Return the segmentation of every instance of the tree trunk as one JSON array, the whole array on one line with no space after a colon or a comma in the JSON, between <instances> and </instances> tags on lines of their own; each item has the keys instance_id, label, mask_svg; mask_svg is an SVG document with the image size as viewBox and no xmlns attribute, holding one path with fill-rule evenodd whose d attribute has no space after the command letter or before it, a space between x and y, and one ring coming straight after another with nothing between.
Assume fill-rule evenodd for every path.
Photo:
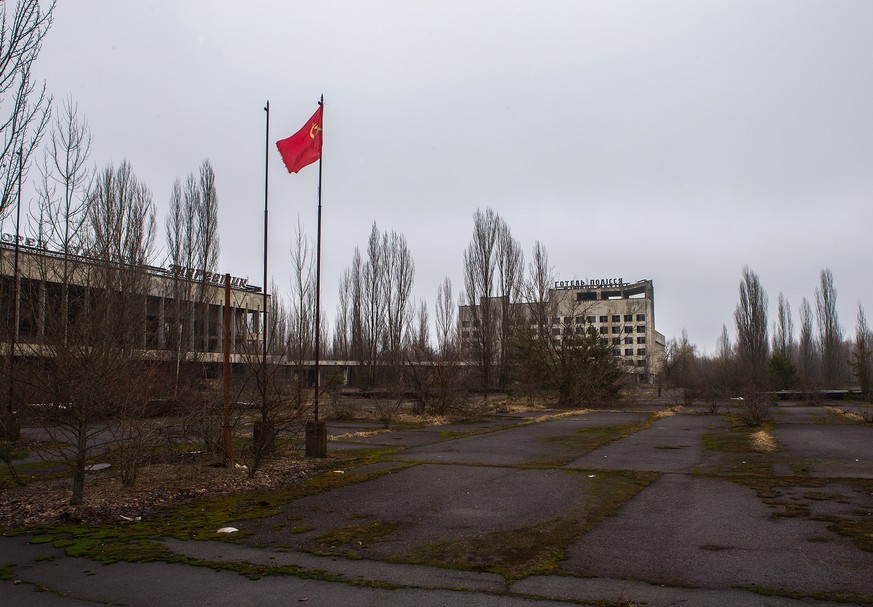
<instances>
[{"instance_id":1,"label":"tree trunk","mask_svg":"<svg viewBox=\"0 0 873 607\"><path fill-rule=\"evenodd\" d=\"M85 477L86 455L87 452L86 447L86 430L84 422L80 421L77 428L77 437L76 454L73 472L73 486L72 495L70 501L70 505L77 505L83 503Z\"/></svg>"}]
</instances>

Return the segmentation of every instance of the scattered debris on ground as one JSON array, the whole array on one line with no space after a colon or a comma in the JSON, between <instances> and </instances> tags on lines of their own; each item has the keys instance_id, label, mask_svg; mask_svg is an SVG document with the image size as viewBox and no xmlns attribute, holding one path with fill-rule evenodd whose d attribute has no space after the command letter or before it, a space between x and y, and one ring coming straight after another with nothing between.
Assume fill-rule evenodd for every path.
<instances>
[{"instance_id":1,"label":"scattered debris on ground","mask_svg":"<svg viewBox=\"0 0 873 607\"><path fill-rule=\"evenodd\" d=\"M198 498L283 487L298 483L322 470L336 467L336 458L304 459L296 455L274 457L263 463L256 476L250 479L247 470L242 468L227 468L211 463L160 464L143 467L134 487L123 488L118 477L110 470L93 473L86 477L84 504L70 505L71 479L37 481L22 487L10 483L0 488L0 529L21 529L56 524L82 523L91 524L130 520L148 516L159 509Z\"/></svg>"}]
</instances>

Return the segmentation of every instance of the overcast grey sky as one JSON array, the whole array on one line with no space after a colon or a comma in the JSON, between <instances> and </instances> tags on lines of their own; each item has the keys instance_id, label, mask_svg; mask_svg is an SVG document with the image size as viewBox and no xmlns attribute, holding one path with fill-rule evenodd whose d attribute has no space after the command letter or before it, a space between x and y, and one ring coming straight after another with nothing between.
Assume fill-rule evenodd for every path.
<instances>
[{"instance_id":1,"label":"overcast grey sky","mask_svg":"<svg viewBox=\"0 0 873 607\"><path fill-rule=\"evenodd\" d=\"M741 270L746 263L759 274L773 307L781 290L796 314L803 296L812 300L821 267L833 270L842 325L851 333L858 301L873 307L869 236L873 215L873 2L866 0L595 1L231 2L86 0L60 2L37 69L57 99L71 94L94 134L93 161L100 166L127 158L155 195L161 227L172 184L209 158L215 167L220 201L221 270L261 283L265 101L270 99L270 270L284 288L289 284L289 245L298 215L313 238L315 233L317 166L287 175L272 143L296 131L314 113L319 95L325 94L323 304L329 318L334 316L338 275L350 264L355 245L364 245L372 223L406 235L416 262L415 296L434 302L438 282L450 276L457 294L462 288L462 254L471 236L473 211L490 206L505 218L527 255L538 239L546 245L558 279L617 277L654 280L657 328L669 338L686 328L691 340L711 352L724 323L731 332Z\"/></svg>"}]
</instances>

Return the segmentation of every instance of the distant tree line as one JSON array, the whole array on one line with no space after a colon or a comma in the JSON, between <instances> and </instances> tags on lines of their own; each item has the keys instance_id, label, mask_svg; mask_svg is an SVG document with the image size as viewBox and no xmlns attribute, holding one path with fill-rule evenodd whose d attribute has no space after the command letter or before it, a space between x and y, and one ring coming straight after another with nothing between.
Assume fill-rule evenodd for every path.
<instances>
[{"instance_id":1,"label":"distant tree line","mask_svg":"<svg viewBox=\"0 0 873 607\"><path fill-rule=\"evenodd\" d=\"M871 378L873 374L873 340L862 303L858 304L853 338L845 339L836 308L837 294L832 271L822 268L812 299L802 298L798 314L799 329L796 333L790 304L781 292L778 296L771 338L768 317L768 295L755 272L745 266L739 285L739 300L734 313L735 341L731 341L727 326L723 327L714 355L702 355L684 333L668 342L663 380L669 386L682 388L689 400L702 399L716 407L732 398L754 399L754 395L769 391L788 390L798 392L810 399L820 398L822 390L858 389L864 400L872 401Z\"/></svg>"},{"instance_id":2,"label":"distant tree line","mask_svg":"<svg viewBox=\"0 0 873 607\"><path fill-rule=\"evenodd\" d=\"M395 232L383 234L374 223L364 255L356 248L351 265L341 277L333 347L327 356L359 363L354 385L366 391L378 390L382 393L415 398L422 410L444 411L472 389L486 397L494 391L536 394L567 405L615 399L626 377L611 347L591 328L585 332L562 324L560 340L553 337L558 302L549 300L549 291L555 277L544 245L538 241L526 268L522 248L504 219L491 208L474 212L471 240L463 255L464 290L458 299L476 330L460 339L452 284L447 277L439 286L434 310L436 342L431 341L428 306L423 300L416 307L410 297L415 266L405 238ZM582 313L581 303L571 316L563 309L561 318L570 319Z\"/></svg>"}]
</instances>

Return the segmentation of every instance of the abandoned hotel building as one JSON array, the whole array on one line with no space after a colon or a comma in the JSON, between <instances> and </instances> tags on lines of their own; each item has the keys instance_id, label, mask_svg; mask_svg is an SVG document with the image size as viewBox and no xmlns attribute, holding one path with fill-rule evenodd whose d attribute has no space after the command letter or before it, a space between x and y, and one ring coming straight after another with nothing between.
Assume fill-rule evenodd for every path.
<instances>
[{"instance_id":1,"label":"abandoned hotel building","mask_svg":"<svg viewBox=\"0 0 873 607\"><path fill-rule=\"evenodd\" d=\"M547 302L549 328L553 339L558 343L567 332L582 333L594 328L603 344L611 346L613 356L619 358L627 374L636 377L640 383L653 383L663 364L665 353L665 337L655 329L654 287L650 279L627 284L622 278L608 279L558 281L548 291ZM480 305L464 305L459 308L460 331L462 345L479 337L479 318ZM533 321L535 303L513 303L515 318ZM493 298L492 308L499 311L498 298Z\"/></svg>"}]
</instances>

